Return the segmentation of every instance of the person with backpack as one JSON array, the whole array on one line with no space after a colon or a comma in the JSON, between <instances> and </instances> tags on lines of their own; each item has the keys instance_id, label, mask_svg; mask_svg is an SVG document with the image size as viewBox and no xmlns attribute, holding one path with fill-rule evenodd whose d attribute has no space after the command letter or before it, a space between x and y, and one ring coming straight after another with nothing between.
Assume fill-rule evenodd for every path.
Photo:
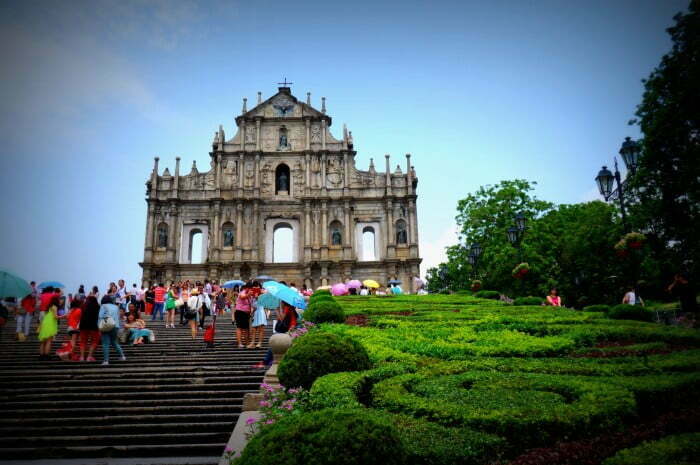
<instances>
[{"instance_id":1,"label":"person with backpack","mask_svg":"<svg viewBox=\"0 0 700 465\"><path fill-rule=\"evenodd\" d=\"M110 346L114 347L123 362L126 358L118 340L118 334L120 327L120 313L119 309L113 302L113 297L109 295L105 295L102 299L98 317L98 328L101 334L101 338L103 351L103 360L102 365L109 365L109 354Z\"/></svg>"},{"instance_id":2,"label":"person with backpack","mask_svg":"<svg viewBox=\"0 0 700 465\"><path fill-rule=\"evenodd\" d=\"M80 333L80 361L94 362L95 359L93 355L100 338L100 333L98 329L98 323L100 306L95 296L90 295L85 300L81 314L79 327ZM85 356L86 349L89 343L87 358Z\"/></svg>"}]
</instances>

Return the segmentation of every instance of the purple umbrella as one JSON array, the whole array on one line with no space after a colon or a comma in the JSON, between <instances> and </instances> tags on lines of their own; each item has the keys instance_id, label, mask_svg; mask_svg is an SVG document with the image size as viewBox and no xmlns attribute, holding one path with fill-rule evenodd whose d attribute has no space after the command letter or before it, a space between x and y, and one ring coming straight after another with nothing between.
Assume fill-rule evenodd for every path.
<instances>
[{"instance_id":1,"label":"purple umbrella","mask_svg":"<svg viewBox=\"0 0 700 465\"><path fill-rule=\"evenodd\" d=\"M331 292L333 296L339 296L346 295L348 292L347 288L345 284L339 283L338 284L334 284L331 289Z\"/></svg>"},{"instance_id":2,"label":"purple umbrella","mask_svg":"<svg viewBox=\"0 0 700 465\"><path fill-rule=\"evenodd\" d=\"M346 282L346 287L349 289L358 289L362 287L362 283L358 280L350 280L347 284Z\"/></svg>"}]
</instances>

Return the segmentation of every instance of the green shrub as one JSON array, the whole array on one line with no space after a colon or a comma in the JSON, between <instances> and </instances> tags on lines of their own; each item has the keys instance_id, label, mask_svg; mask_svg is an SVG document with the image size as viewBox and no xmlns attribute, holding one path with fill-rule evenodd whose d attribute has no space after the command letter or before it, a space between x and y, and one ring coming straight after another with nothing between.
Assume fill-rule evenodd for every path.
<instances>
[{"instance_id":1,"label":"green shrub","mask_svg":"<svg viewBox=\"0 0 700 465\"><path fill-rule=\"evenodd\" d=\"M332 296L330 290L324 289L319 289L321 290L317 290L311 295L312 299L314 297L324 296L322 295Z\"/></svg>"},{"instance_id":2,"label":"green shrub","mask_svg":"<svg viewBox=\"0 0 700 465\"><path fill-rule=\"evenodd\" d=\"M322 295L317 297L311 296L309 300L309 305L320 302L328 302L337 303L333 297L328 295Z\"/></svg>"},{"instance_id":3,"label":"green shrub","mask_svg":"<svg viewBox=\"0 0 700 465\"><path fill-rule=\"evenodd\" d=\"M304 319L316 323L345 323L345 315L341 307L334 301L319 300L312 302L304 313Z\"/></svg>"},{"instance_id":4,"label":"green shrub","mask_svg":"<svg viewBox=\"0 0 700 465\"><path fill-rule=\"evenodd\" d=\"M516 306L533 306L542 305L544 299L539 297L529 296L527 297L520 297L515 299L513 303Z\"/></svg>"},{"instance_id":5,"label":"green shrub","mask_svg":"<svg viewBox=\"0 0 700 465\"><path fill-rule=\"evenodd\" d=\"M468 295L468 296L472 295L472 292L468 290L459 290L454 294L462 296Z\"/></svg>"},{"instance_id":6,"label":"green shrub","mask_svg":"<svg viewBox=\"0 0 700 465\"><path fill-rule=\"evenodd\" d=\"M500 294L498 291L482 290L475 293L474 296L478 298L487 299L492 299L496 300L500 299Z\"/></svg>"},{"instance_id":7,"label":"green shrub","mask_svg":"<svg viewBox=\"0 0 700 465\"><path fill-rule=\"evenodd\" d=\"M406 463L407 456L396 428L386 417L372 415L366 410L348 410L326 409L321 411L289 416L272 425L263 427L246 446L240 458L235 461L235 465L265 465L269 464L282 465L334 465L340 463L348 465L400 465Z\"/></svg>"},{"instance_id":8,"label":"green shrub","mask_svg":"<svg viewBox=\"0 0 700 465\"><path fill-rule=\"evenodd\" d=\"M595 304L597 305L593 305L587 306L582 309L583 311L592 312L599 312L608 313L610 309L610 305L600 304Z\"/></svg>"},{"instance_id":9,"label":"green shrub","mask_svg":"<svg viewBox=\"0 0 700 465\"><path fill-rule=\"evenodd\" d=\"M609 318L623 320L633 320L650 322L653 321L653 313L640 306L624 304L620 304L613 307L608 311L607 315Z\"/></svg>"},{"instance_id":10,"label":"green shrub","mask_svg":"<svg viewBox=\"0 0 700 465\"><path fill-rule=\"evenodd\" d=\"M371 365L367 351L357 342L351 338L318 331L313 331L295 341L280 363L278 373L281 384L288 387L302 387L308 390L318 377L331 373L367 370Z\"/></svg>"},{"instance_id":11,"label":"green shrub","mask_svg":"<svg viewBox=\"0 0 700 465\"><path fill-rule=\"evenodd\" d=\"M673 435L654 441L645 442L635 447L622 450L612 457L605 460L602 465L694 465L698 463L698 456L700 456L700 433L692 433Z\"/></svg>"}]
</instances>

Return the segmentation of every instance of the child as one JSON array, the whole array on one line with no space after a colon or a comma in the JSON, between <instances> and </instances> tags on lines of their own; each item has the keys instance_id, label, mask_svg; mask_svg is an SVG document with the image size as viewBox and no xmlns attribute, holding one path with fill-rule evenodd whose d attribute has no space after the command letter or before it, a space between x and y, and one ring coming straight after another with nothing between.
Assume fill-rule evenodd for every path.
<instances>
[{"instance_id":1,"label":"child","mask_svg":"<svg viewBox=\"0 0 700 465\"><path fill-rule=\"evenodd\" d=\"M267 324L266 311L262 305L258 305L256 300L255 303L255 309L253 315L251 326L252 326L251 335L251 341L247 348L251 348L255 347L260 348L263 341L264 335L264 331ZM257 337L257 346L255 343Z\"/></svg>"}]
</instances>

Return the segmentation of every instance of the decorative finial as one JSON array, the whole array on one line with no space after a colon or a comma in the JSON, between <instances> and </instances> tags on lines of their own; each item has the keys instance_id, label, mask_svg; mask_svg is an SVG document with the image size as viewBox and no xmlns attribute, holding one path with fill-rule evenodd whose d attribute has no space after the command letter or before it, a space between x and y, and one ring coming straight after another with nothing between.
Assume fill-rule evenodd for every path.
<instances>
[{"instance_id":1,"label":"decorative finial","mask_svg":"<svg viewBox=\"0 0 700 465\"><path fill-rule=\"evenodd\" d=\"M321 110L325 115L326 111L326 98L324 97L322 97L322 108Z\"/></svg>"},{"instance_id":2,"label":"decorative finial","mask_svg":"<svg viewBox=\"0 0 700 465\"><path fill-rule=\"evenodd\" d=\"M257 93L257 102L258 106L262 101L262 98L261 93L259 90Z\"/></svg>"},{"instance_id":3,"label":"decorative finial","mask_svg":"<svg viewBox=\"0 0 700 465\"><path fill-rule=\"evenodd\" d=\"M243 106L242 111L243 113L247 112L247 98L243 98Z\"/></svg>"},{"instance_id":4,"label":"decorative finial","mask_svg":"<svg viewBox=\"0 0 700 465\"><path fill-rule=\"evenodd\" d=\"M311 104L311 93L309 92L307 92L307 100L306 104L310 106Z\"/></svg>"}]
</instances>

